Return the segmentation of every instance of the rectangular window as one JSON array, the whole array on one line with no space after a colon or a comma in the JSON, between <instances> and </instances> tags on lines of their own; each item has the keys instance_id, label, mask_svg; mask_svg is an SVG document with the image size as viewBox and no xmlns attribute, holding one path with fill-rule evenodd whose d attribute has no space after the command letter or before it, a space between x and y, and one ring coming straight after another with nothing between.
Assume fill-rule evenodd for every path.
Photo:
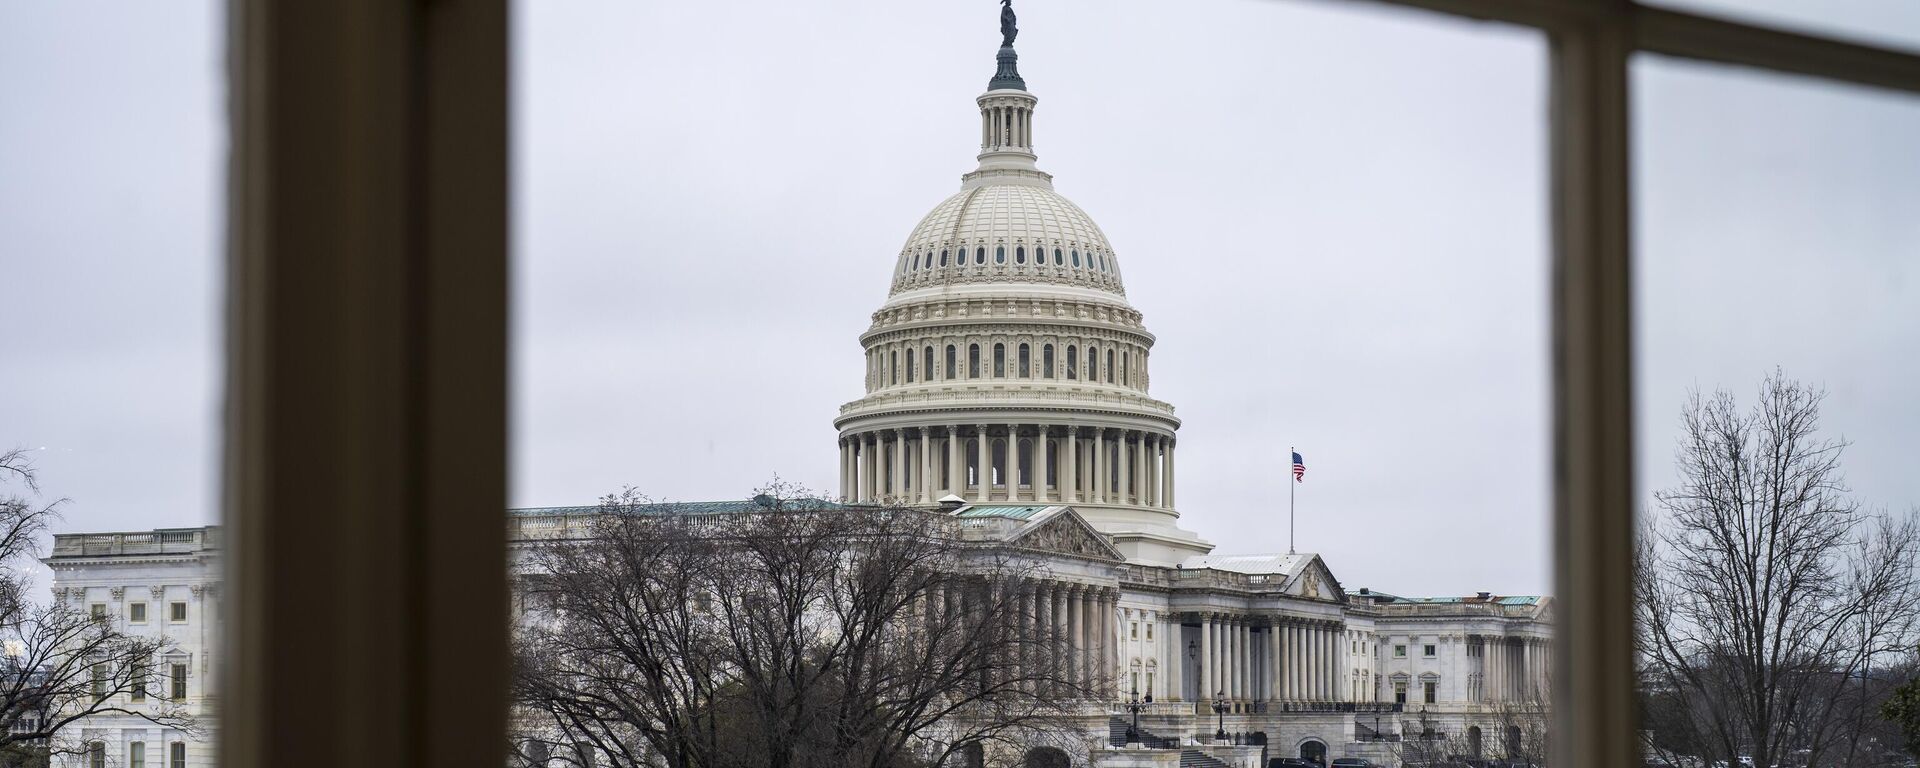
<instances>
[{"instance_id":1,"label":"rectangular window","mask_svg":"<svg viewBox=\"0 0 1920 768\"><path fill-rule=\"evenodd\" d=\"M145 623L147 620L147 604L143 602L136 602L129 605L129 621L132 623Z\"/></svg>"},{"instance_id":2,"label":"rectangular window","mask_svg":"<svg viewBox=\"0 0 1920 768\"><path fill-rule=\"evenodd\" d=\"M1149 622L1146 626L1146 639L1150 641L1153 639L1153 624ZM1151 673L1149 673L1149 677L1151 677Z\"/></svg>"},{"instance_id":3,"label":"rectangular window","mask_svg":"<svg viewBox=\"0 0 1920 768\"><path fill-rule=\"evenodd\" d=\"M1130 675L1130 682L1131 686L1130 691L1137 694L1139 691L1140 673L1136 672L1132 672Z\"/></svg>"},{"instance_id":4,"label":"rectangular window","mask_svg":"<svg viewBox=\"0 0 1920 768\"><path fill-rule=\"evenodd\" d=\"M147 665L143 662L136 665L131 674L130 687L130 699L135 702L143 702L146 698L146 679L149 672Z\"/></svg>"},{"instance_id":5,"label":"rectangular window","mask_svg":"<svg viewBox=\"0 0 1920 768\"><path fill-rule=\"evenodd\" d=\"M184 742L173 742L170 746L170 753L169 768L186 768L186 746Z\"/></svg>"},{"instance_id":6,"label":"rectangular window","mask_svg":"<svg viewBox=\"0 0 1920 768\"><path fill-rule=\"evenodd\" d=\"M144 742L130 742L128 752L128 764L129 768L143 768L145 761Z\"/></svg>"},{"instance_id":7,"label":"rectangular window","mask_svg":"<svg viewBox=\"0 0 1920 768\"><path fill-rule=\"evenodd\" d=\"M1437 702L1437 682L1431 681L1423 682L1424 703L1432 704Z\"/></svg>"},{"instance_id":8,"label":"rectangular window","mask_svg":"<svg viewBox=\"0 0 1920 768\"><path fill-rule=\"evenodd\" d=\"M98 742L92 742L88 748L88 763L91 768L106 768L105 755L105 747L104 743Z\"/></svg>"},{"instance_id":9,"label":"rectangular window","mask_svg":"<svg viewBox=\"0 0 1920 768\"><path fill-rule=\"evenodd\" d=\"M1151 669L1146 674L1146 680L1147 686L1146 691L1150 694L1153 690L1155 674Z\"/></svg>"},{"instance_id":10,"label":"rectangular window","mask_svg":"<svg viewBox=\"0 0 1920 768\"><path fill-rule=\"evenodd\" d=\"M169 608L169 620L172 622L185 622L187 619L187 603L183 601L171 602Z\"/></svg>"},{"instance_id":11,"label":"rectangular window","mask_svg":"<svg viewBox=\"0 0 1920 768\"><path fill-rule=\"evenodd\" d=\"M177 701L184 700L187 696L187 675L188 669L186 664L176 663L171 666L171 689L172 699Z\"/></svg>"},{"instance_id":12,"label":"rectangular window","mask_svg":"<svg viewBox=\"0 0 1920 768\"><path fill-rule=\"evenodd\" d=\"M92 667L91 690L96 702L104 700L108 694L108 672L105 664L96 664Z\"/></svg>"},{"instance_id":13,"label":"rectangular window","mask_svg":"<svg viewBox=\"0 0 1920 768\"><path fill-rule=\"evenodd\" d=\"M1139 626L1138 622L1132 622L1130 625L1130 630L1129 639L1139 639Z\"/></svg>"},{"instance_id":14,"label":"rectangular window","mask_svg":"<svg viewBox=\"0 0 1920 768\"><path fill-rule=\"evenodd\" d=\"M1407 654L1407 647L1404 645L1394 645L1393 657L1398 658L1405 658Z\"/></svg>"},{"instance_id":15,"label":"rectangular window","mask_svg":"<svg viewBox=\"0 0 1920 768\"><path fill-rule=\"evenodd\" d=\"M1404 705L1407 701L1407 682L1394 682L1394 689L1395 703Z\"/></svg>"},{"instance_id":16,"label":"rectangular window","mask_svg":"<svg viewBox=\"0 0 1920 768\"><path fill-rule=\"evenodd\" d=\"M1436 657L1436 645L1428 644L1423 646L1423 655L1426 657Z\"/></svg>"},{"instance_id":17,"label":"rectangular window","mask_svg":"<svg viewBox=\"0 0 1920 768\"><path fill-rule=\"evenodd\" d=\"M96 621L104 621L107 617L106 605L103 603L94 603L90 605L90 617Z\"/></svg>"}]
</instances>

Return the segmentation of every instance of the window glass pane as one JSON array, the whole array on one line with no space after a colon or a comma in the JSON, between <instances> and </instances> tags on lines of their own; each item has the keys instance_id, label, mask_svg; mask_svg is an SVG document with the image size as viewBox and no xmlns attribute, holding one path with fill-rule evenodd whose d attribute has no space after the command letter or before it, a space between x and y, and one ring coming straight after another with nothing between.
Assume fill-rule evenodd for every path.
<instances>
[{"instance_id":1,"label":"window glass pane","mask_svg":"<svg viewBox=\"0 0 1920 768\"><path fill-rule=\"evenodd\" d=\"M1112 624L1094 695L1117 707L1121 688L1145 683L1166 707L1168 733L1211 733L1204 704L1218 691L1240 715L1273 700L1323 708L1318 732L1287 735L1291 756L1337 756L1355 733L1350 704L1378 705L1376 732L1460 734L1468 715L1508 706L1543 724L1544 642L1550 636L1544 44L1533 32L1351 6L1285 2L1213 5L1169 13L1164 3L1032 4L1000 30L999 8L859 1L835 12L771 0L729 4L537 3L516 2L514 524L522 537L601 512L593 502L630 485L646 495L732 509L778 476L829 498L956 516L986 540L1077 515L1051 533L1127 561L1144 579L1201 583L1231 606L1218 624L1111 574L1081 597L1103 616L1158 616L1139 631ZM861 389L854 341L869 349L949 348L969 377L931 387ZM967 268L876 284L886 255L949 249ZM1400 720L1391 704L1431 696L1440 721ZM1251 602L1229 587L1251 581L1295 590L1271 602ZM860 101L820 101L858 71ZM890 383L901 365L879 354L865 375ZM1466 637L1500 645L1498 657L1468 659ZM1021 152L994 151L1006 130L1020 131ZM1393 653L1356 653L1386 635L1399 640ZM641 260L636 254L686 252L714 258ZM515 742L565 747L580 733ZM1123 104L1152 119L1114 119ZM1066 622L1063 596L1047 623Z\"/></svg>"},{"instance_id":2,"label":"window glass pane","mask_svg":"<svg viewBox=\"0 0 1920 768\"><path fill-rule=\"evenodd\" d=\"M104 766L141 762L159 734L188 732L205 739L216 727L182 728L211 714L195 701L180 707L155 706L163 679L158 660L173 652L203 659L220 627L164 624L167 599L193 600L197 609L219 601L219 522L228 121L226 3L187 0L169 5L0 3L0 303L8 319L0 356L0 543L0 650L15 685L0 701L14 738L43 725L58 729L52 739L13 741L6 761L34 765L33 748L57 746L53 765ZM49 719L35 691L57 691L58 717Z\"/></svg>"},{"instance_id":3,"label":"window glass pane","mask_svg":"<svg viewBox=\"0 0 1920 768\"><path fill-rule=\"evenodd\" d=\"M1639 585L1645 727L1652 748L1665 759L1729 760L1724 739L1688 725L1761 710L1770 714L1735 726L1732 739L1755 764L1818 765L1864 762L1897 739L1877 710L1916 669L1919 543L1912 527L1920 522L1920 402L1912 384L1920 339L1920 234L1920 97L1644 56L1634 63L1634 280L1636 477L1644 569Z\"/></svg>"},{"instance_id":4,"label":"window glass pane","mask_svg":"<svg viewBox=\"0 0 1920 768\"><path fill-rule=\"evenodd\" d=\"M1895 0L1651 0L1650 4L1798 32L1920 52L1920 4Z\"/></svg>"}]
</instances>

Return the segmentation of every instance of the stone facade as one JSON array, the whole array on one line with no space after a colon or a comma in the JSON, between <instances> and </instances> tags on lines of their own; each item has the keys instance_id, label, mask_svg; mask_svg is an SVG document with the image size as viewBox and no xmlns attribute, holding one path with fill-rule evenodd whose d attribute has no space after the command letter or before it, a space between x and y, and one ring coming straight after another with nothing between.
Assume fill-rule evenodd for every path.
<instances>
[{"instance_id":1,"label":"stone facade","mask_svg":"<svg viewBox=\"0 0 1920 768\"><path fill-rule=\"evenodd\" d=\"M101 612L124 633L162 636L171 641L172 650L154 661L166 681L146 702L118 702L129 710L160 706L161 700L178 701L208 730L197 737L161 727L129 713L92 716L64 736L62 747L97 751L101 765L117 767L181 768L213 765L213 725L217 719L217 664L214 656L221 617L219 575L220 534L217 527L111 533L56 534L52 552L43 561L52 571L52 599L83 611ZM55 763L78 768L95 765L90 753L58 757Z\"/></svg>"}]
</instances>

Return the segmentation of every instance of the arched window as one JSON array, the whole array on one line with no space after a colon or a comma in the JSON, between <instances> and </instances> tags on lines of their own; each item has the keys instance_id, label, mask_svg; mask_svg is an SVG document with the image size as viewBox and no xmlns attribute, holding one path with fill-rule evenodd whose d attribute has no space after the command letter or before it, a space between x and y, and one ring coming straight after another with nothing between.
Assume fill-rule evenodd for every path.
<instances>
[{"instance_id":1,"label":"arched window","mask_svg":"<svg viewBox=\"0 0 1920 768\"><path fill-rule=\"evenodd\" d=\"M169 748L170 752L169 757L169 768L186 768L186 743L179 741L171 743Z\"/></svg>"},{"instance_id":2,"label":"arched window","mask_svg":"<svg viewBox=\"0 0 1920 768\"><path fill-rule=\"evenodd\" d=\"M996 246L995 253L995 264L1004 264L1006 260L1006 255L1004 246Z\"/></svg>"},{"instance_id":3,"label":"arched window","mask_svg":"<svg viewBox=\"0 0 1920 768\"><path fill-rule=\"evenodd\" d=\"M923 347L923 355L922 378L926 381L933 381L935 377L934 349L930 346Z\"/></svg>"},{"instance_id":4,"label":"arched window","mask_svg":"<svg viewBox=\"0 0 1920 768\"><path fill-rule=\"evenodd\" d=\"M1061 249L1056 247L1053 253L1055 266L1063 266L1065 262Z\"/></svg>"},{"instance_id":5,"label":"arched window","mask_svg":"<svg viewBox=\"0 0 1920 768\"><path fill-rule=\"evenodd\" d=\"M1021 378L1031 378L1030 361L1030 355L1029 346L1025 343L1021 343L1018 347L1018 376Z\"/></svg>"},{"instance_id":6,"label":"arched window","mask_svg":"<svg viewBox=\"0 0 1920 768\"><path fill-rule=\"evenodd\" d=\"M1108 491L1116 494L1120 491L1119 474L1118 468L1122 460L1122 443L1117 440L1106 443L1108 456L1107 463L1108 470L1107 477L1109 486Z\"/></svg>"},{"instance_id":7,"label":"arched window","mask_svg":"<svg viewBox=\"0 0 1920 768\"><path fill-rule=\"evenodd\" d=\"M1114 349L1108 348L1106 358L1105 379L1106 383L1114 383L1115 378L1114 369L1115 360L1114 355Z\"/></svg>"},{"instance_id":8,"label":"arched window","mask_svg":"<svg viewBox=\"0 0 1920 768\"><path fill-rule=\"evenodd\" d=\"M1059 449L1057 443L1052 440L1046 440L1045 445L1046 478L1045 483L1049 486L1058 488L1058 471Z\"/></svg>"},{"instance_id":9,"label":"arched window","mask_svg":"<svg viewBox=\"0 0 1920 768\"><path fill-rule=\"evenodd\" d=\"M994 440L991 445L992 478L992 484L996 486L1004 486L1007 478L1007 444L1005 440Z\"/></svg>"},{"instance_id":10,"label":"arched window","mask_svg":"<svg viewBox=\"0 0 1920 768\"><path fill-rule=\"evenodd\" d=\"M1024 264L1026 259L1026 255L1024 247L1022 246L1016 248L1016 264Z\"/></svg>"},{"instance_id":11,"label":"arched window","mask_svg":"<svg viewBox=\"0 0 1920 768\"><path fill-rule=\"evenodd\" d=\"M913 383L915 380L915 362L914 357L909 350L906 356L905 378L907 383Z\"/></svg>"},{"instance_id":12,"label":"arched window","mask_svg":"<svg viewBox=\"0 0 1920 768\"><path fill-rule=\"evenodd\" d=\"M1081 258L1077 248L1072 250L1071 255L1071 265L1076 268L1081 267Z\"/></svg>"},{"instance_id":13,"label":"arched window","mask_svg":"<svg viewBox=\"0 0 1920 768\"><path fill-rule=\"evenodd\" d=\"M1120 362L1121 382L1123 385L1129 383L1129 375L1130 369L1129 365L1128 353L1123 351L1120 356L1121 364Z\"/></svg>"},{"instance_id":14,"label":"arched window","mask_svg":"<svg viewBox=\"0 0 1920 768\"><path fill-rule=\"evenodd\" d=\"M930 248L925 254L923 262L923 269L931 270L934 266L934 256L933 252Z\"/></svg>"},{"instance_id":15,"label":"arched window","mask_svg":"<svg viewBox=\"0 0 1920 768\"><path fill-rule=\"evenodd\" d=\"M945 360L944 378L950 380L954 378L956 374L957 364L957 351L954 345L946 345Z\"/></svg>"},{"instance_id":16,"label":"arched window","mask_svg":"<svg viewBox=\"0 0 1920 768\"><path fill-rule=\"evenodd\" d=\"M976 247L976 264L984 265L986 260L985 251L984 247Z\"/></svg>"},{"instance_id":17,"label":"arched window","mask_svg":"<svg viewBox=\"0 0 1920 768\"><path fill-rule=\"evenodd\" d=\"M970 439L965 441L964 450L965 474L965 484L970 487L977 486L979 482L980 470L978 458L979 439Z\"/></svg>"},{"instance_id":18,"label":"arched window","mask_svg":"<svg viewBox=\"0 0 1920 768\"><path fill-rule=\"evenodd\" d=\"M1066 366L1066 378L1070 380L1077 380L1077 347L1073 345L1069 345L1066 349L1065 360Z\"/></svg>"},{"instance_id":19,"label":"arched window","mask_svg":"<svg viewBox=\"0 0 1920 768\"><path fill-rule=\"evenodd\" d=\"M969 378L977 379L981 377L981 371L980 348L978 344L972 344L969 348Z\"/></svg>"},{"instance_id":20,"label":"arched window","mask_svg":"<svg viewBox=\"0 0 1920 768\"><path fill-rule=\"evenodd\" d=\"M88 743L86 747L87 761L88 768L106 768L105 744L103 742L95 741Z\"/></svg>"},{"instance_id":21,"label":"arched window","mask_svg":"<svg viewBox=\"0 0 1920 768\"><path fill-rule=\"evenodd\" d=\"M1042 355L1042 378L1047 379L1054 379L1054 348L1052 344L1047 344L1043 346Z\"/></svg>"},{"instance_id":22,"label":"arched window","mask_svg":"<svg viewBox=\"0 0 1920 768\"><path fill-rule=\"evenodd\" d=\"M939 266L944 267L948 265L949 251L943 248L940 253Z\"/></svg>"},{"instance_id":23,"label":"arched window","mask_svg":"<svg viewBox=\"0 0 1920 768\"><path fill-rule=\"evenodd\" d=\"M996 378L1004 378L1006 374L1005 357L1005 349L1003 344L996 343L993 348L993 376Z\"/></svg>"},{"instance_id":24,"label":"arched window","mask_svg":"<svg viewBox=\"0 0 1920 768\"><path fill-rule=\"evenodd\" d=\"M1087 380L1093 382L1097 383L1099 378L1098 371L1098 350L1090 345L1087 350L1087 362L1086 366Z\"/></svg>"},{"instance_id":25,"label":"arched window","mask_svg":"<svg viewBox=\"0 0 1920 768\"><path fill-rule=\"evenodd\" d=\"M890 359L889 366L889 380L891 384L900 384L899 358L899 354L897 350L893 350L889 352Z\"/></svg>"},{"instance_id":26,"label":"arched window","mask_svg":"<svg viewBox=\"0 0 1920 768\"><path fill-rule=\"evenodd\" d=\"M918 253L914 253L911 258L911 268L914 270L918 270L920 266L920 258Z\"/></svg>"}]
</instances>

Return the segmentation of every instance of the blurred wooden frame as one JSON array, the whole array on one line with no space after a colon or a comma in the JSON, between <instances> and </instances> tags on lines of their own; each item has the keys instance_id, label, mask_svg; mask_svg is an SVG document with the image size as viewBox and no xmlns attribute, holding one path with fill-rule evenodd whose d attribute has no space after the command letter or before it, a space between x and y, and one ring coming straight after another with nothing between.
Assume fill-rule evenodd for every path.
<instances>
[{"instance_id":1,"label":"blurred wooden frame","mask_svg":"<svg viewBox=\"0 0 1920 768\"><path fill-rule=\"evenodd\" d=\"M331 0L325 3L234 0L229 16L232 137L225 492L229 614L220 701L222 763L230 766L489 766L503 763L508 659L504 524L507 421L508 11L506 0ZM1629 237L1628 59L1635 50L1920 93L1920 56L1609 0L1367 0L1542 30L1550 41L1554 365L1557 766L1637 765L1631 642L1632 456Z\"/></svg>"}]
</instances>

